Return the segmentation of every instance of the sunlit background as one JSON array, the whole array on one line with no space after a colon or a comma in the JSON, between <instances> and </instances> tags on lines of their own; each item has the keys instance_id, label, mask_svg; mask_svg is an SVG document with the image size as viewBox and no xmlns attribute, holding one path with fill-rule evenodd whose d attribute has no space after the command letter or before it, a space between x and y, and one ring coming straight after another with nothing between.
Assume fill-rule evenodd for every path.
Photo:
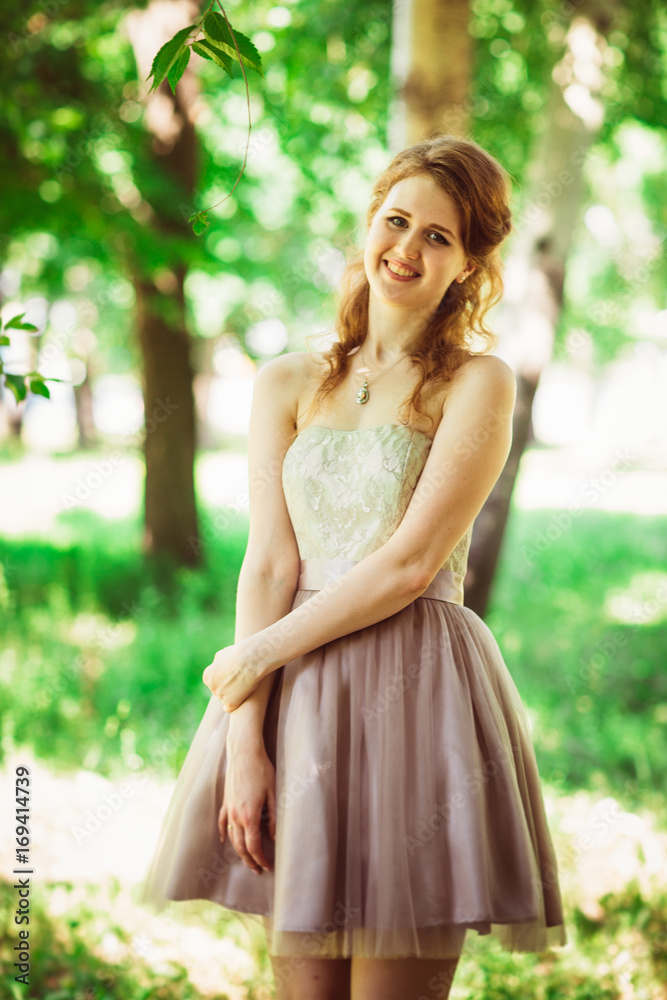
<instances>
[{"instance_id":1,"label":"sunlit background","mask_svg":"<svg viewBox=\"0 0 667 1000\"><path fill-rule=\"evenodd\" d=\"M0 315L4 323L21 313L36 331L13 329L0 354L6 374L41 373L51 398L31 393L21 403L0 375L0 685L3 779L10 800L15 765L34 769L35 949L29 992L10 982L4 997L131 997L271 997L269 965L259 930L228 915L215 927L149 915L132 901L151 855L173 783L207 701L200 674L218 648L233 641L236 582L247 538L247 433L254 376L264 362L286 351L322 347L332 340L335 296L346 257L360 236L370 188L402 126L401 74L416 57L405 49L401 24L420 4L313 0L227 4L229 17L263 55L264 77L248 72L252 125L245 171L232 195L249 135L244 80L194 56L175 103L164 88L151 95L146 78L158 46L198 16L199 7L174 0L136 6L55 0L29 11L13 1L2 15L5 40ZM667 752L667 311L665 254L667 158L667 18L655 2L622 3L605 12L586 2L475 0L469 5L440 2L445 14L466 11L466 92L442 121L455 132L463 127L505 164L513 180L514 232L506 249L506 297L491 313L500 355L537 387L486 616L527 707L565 887L570 944L561 956L507 956L482 947L465 958L452 998L571 997L580 1000L665 1000L667 975L667 815L664 804ZM199 531L192 562L145 550L147 445L161 433L175 457L185 446L169 413L184 397L152 388L163 356L147 340L151 316L163 332L165 365L190 367L197 448L192 462ZM207 207L209 226L195 238L186 219ZM4 857L14 857L13 830L6 824L0 834ZM10 941L12 893L6 886L2 912ZM566 147L568 171L552 165Z\"/></svg>"}]
</instances>

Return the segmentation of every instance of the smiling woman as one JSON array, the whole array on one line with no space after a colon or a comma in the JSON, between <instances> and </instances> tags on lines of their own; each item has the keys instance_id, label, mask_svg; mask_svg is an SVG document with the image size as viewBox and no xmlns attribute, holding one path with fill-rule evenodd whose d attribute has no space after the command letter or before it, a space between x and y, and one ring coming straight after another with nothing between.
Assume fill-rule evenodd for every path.
<instances>
[{"instance_id":1,"label":"smiling woman","mask_svg":"<svg viewBox=\"0 0 667 1000\"><path fill-rule=\"evenodd\" d=\"M401 413L405 419L420 411L420 398L426 389L443 389L471 354L490 349L496 338L484 322L487 311L502 295L500 246L511 230L508 177L502 167L475 143L445 135L416 145L400 152L375 183L367 213L367 240L364 248L350 261L344 275L337 325L339 339L325 355L329 370L314 395L313 406L322 406L345 377L349 353L363 345L367 363L374 359L376 369L384 368L387 359L372 330L381 313L387 319L380 304L385 296L410 311L401 314L401 336L391 337L403 354L408 350L418 377Z\"/></svg>"},{"instance_id":2,"label":"smiling woman","mask_svg":"<svg viewBox=\"0 0 667 1000\"><path fill-rule=\"evenodd\" d=\"M337 322L338 339L325 354L301 352L273 358L256 375L249 433L250 531L238 587L236 642L218 652L203 673L212 697L179 778L143 898L153 904L204 898L263 919L279 1000L397 1000L428 995L446 997L468 934L493 934L509 951L540 951L565 940L557 871L527 719L495 638L475 613L463 606L463 582L473 525L510 452L515 379L505 362L473 351L473 337L488 338L484 313L501 289L497 250L510 228L506 178L498 164L474 143L440 136L399 153L373 188L365 248L347 270Z\"/></svg>"},{"instance_id":3,"label":"smiling woman","mask_svg":"<svg viewBox=\"0 0 667 1000\"><path fill-rule=\"evenodd\" d=\"M379 208L370 226L364 258L364 263L371 289L381 296L380 286L376 284L378 274L392 282L418 284L414 303L423 317L434 313L441 301L443 288L449 288L454 280L460 285L477 267L463 249L459 232L459 213L454 202L430 175L414 175L401 180L393 186L387 197L387 201L399 201L403 208ZM432 221L433 217L440 219L439 224Z\"/></svg>"}]
</instances>

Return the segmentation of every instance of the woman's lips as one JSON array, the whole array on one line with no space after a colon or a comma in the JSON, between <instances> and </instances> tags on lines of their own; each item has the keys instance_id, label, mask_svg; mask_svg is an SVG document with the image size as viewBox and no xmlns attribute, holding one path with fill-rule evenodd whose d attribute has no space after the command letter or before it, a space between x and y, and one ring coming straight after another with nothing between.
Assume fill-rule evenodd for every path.
<instances>
[{"instance_id":1,"label":"woman's lips","mask_svg":"<svg viewBox=\"0 0 667 1000\"><path fill-rule=\"evenodd\" d=\"M386 270L392 279L403 282L409 282L420 276L418 273L409 267L386 259L382 261ZM392 268L405 272L401 274L397 273Z\"/></svg>"}]
</instances>

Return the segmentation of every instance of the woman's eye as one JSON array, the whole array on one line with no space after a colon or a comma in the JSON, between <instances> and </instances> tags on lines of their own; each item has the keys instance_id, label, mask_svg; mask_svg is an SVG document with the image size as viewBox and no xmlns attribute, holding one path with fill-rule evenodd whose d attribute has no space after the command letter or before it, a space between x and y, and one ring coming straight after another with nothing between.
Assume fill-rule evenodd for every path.
<instances>
[{"instance_id":1,"label":"woman's eye","mask_svg":"<svg viewBox=\"0 0 667 1000\"><path fill-rule=\"evenodd\" d=\"M431 242L436 242L442 245L449 246L449 242L441 233L432 230L428 235ZM404 228L408 225L407 220L402 217L387 217L387 221L398 228ZM432 237L436 237L436 239L432 239Z\"/></svg>"}]
</instances>

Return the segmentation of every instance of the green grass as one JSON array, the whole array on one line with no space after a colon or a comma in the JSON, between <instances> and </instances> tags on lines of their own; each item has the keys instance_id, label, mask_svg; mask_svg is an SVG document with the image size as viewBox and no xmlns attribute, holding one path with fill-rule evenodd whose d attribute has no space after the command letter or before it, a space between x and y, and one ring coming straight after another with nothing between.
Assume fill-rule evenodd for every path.
<instances>
[{"instance_id":1,"label":"green grass","mask_svg":"<svg viewBox=\"0 0 667 1000\"><path fill-rule=\"evenodd\" d=\"M13 977L21 972L12 968L16 958L13 954L18 929L12 923L17 894L10 884L0 880L0 954L6 977L0 985L0 997L10 1000L127 1000L199 1000L203 994L190 983L187 968L170 959L168 971L157 972L141 954L142 941L133 941L127 931L108 915L97 899L97 887L89 886L85 899L72 904L65 913L55 919L48 912L43 889L32 889L30 905L29 950L30 956L29 985L15 982ZM117 951L124 955L118 962L103 959L103 939L113 941ZM70 883L56 883L47 888L68 893L74 888ZM226 991L210 995L210 1000L230 1000ZM248 1000L256 996L252 986L248 984Z\"/></svg>"},{"instance_id":2,"label":"green grass","mask_svg":"<svg viewBox=\"0 0 667 1000\"><path fill-rule=\"evenodd\" d=\"M588 511L572 522L542 553L535 553L535 539L555 533L553 511L518 512L511 520L487 618L534 723L534 739L544 780L567 789L585 788L611 790L629 805L647 792L663 790L667 779L667 673L663 667L667 644L667 519ZM622 607L630 621L623 623L610 617L608 603L614 596L618 608L619 594L625 594Z\"/></svg>"},{"instance_id":3,"label":"green grass","mask_svg":"<svg viewBox=\"0 0 667 1000\"><path fill-rule=\"evenodd\" d=\"M144 560L140 553L141 525L132 521L111 524L82 509L63 515L80 542L62 549L44 540L0 539L0 613L3 618L4 648L0 655L0 694L5 749L13 737L47 759L67 767L84 765L110 775L117 766L176 769L182 761L209 697L200 676L218 648L233 641L236 584L247 537L247 521L239 516L222 534L210 528L212 516L205 517L206 563L200 570L180 569ZM534 740L544 781L567 790L583 788L611 791L629 805L641 796L662 790L667 779L667 672L662 668L667 641L667 588L659 589L667 559L666 519L586 511L541 552L535 552L535 540L554 533L552 511L516 512L511 519L487 618L534 723ZM605 611L605 600L618 591L631 600L642 624L612 621ZM662 620L647 620L647 601L657 593Z\"/></svg>"},{"instance_id":4,"label":"green grass","mask_svg":"<svg viewBox=\"0 0 667 1000\"><path fill-rule=\"evenodd\" d=\"M4 639L0 659L0 699L4 748L24 744L57 769L84 766L112 777L140 767L174 774L182 762L209 696L200 676L216 649L233 641L236 583L245 547L247 523L239 518L223 534L206 528L207 564L195 572L145 561L140 554L141 525L134 521L110 524L81 509L66 515L74 545L56 545L44 540L0 539L0 612ZM666 519L586 511L541 552L535 552L535 540L555 533L552 511L513 513L487 618L533 721L537 754L544 782L567 793L582 788L616 797L629 809L651 806L664 817L661 795L667 773L667 679L662 660L667 646L666 591L652 617L647 602L660 591L667 563ZM621 893L602 898L596 920L576 909L566 914L571 949L551 955L508 955L482 942L461 962L451 999L534 1000L622 1000L632 983L636 996L658 999L667 976L667 897L646 898L632 883ZM37 895L34 940L40 955L29 997L160 998L194 1000L199 996L182 968L158 975L140 960L115 967L97 957L99 941L111 919L91 903L54 922ZM268 957L258 950L256 987L266 988L270 980ZM10 932L12 890L4 887L2 920ZM622 609L629 622L612 619L623 594ZM110 928L123 941L122 928Z\"/></svg>"},{"instance_id":5,"label":"green grass","mask_svg":"<svg viewBox=\"0 0 667 1000\"><path fill-rule=\"evenodd\" d=\"M134 523L110 524L87 512L75 511L66 515L77 527L78 544L62 549L43 541L0 539L0 606L4 639L0 660L0 697L5 749L12 738L40 756L64 767L85 766L110 776L116 768L163 767L172 771L180 765L210 695L200 677L218 648L233 642L236 584L248 534L245 522L235 522L225 537L208 530L207 563L201 570L175 569L167 562L151 563L140 555L140 526Z\"/></svg>"},{"instance_id":6,"label":"green grass","mask_svg":"<svg viewBox=\"0 0 667 1000\"><path fill-rule=\"evenodd\" d=\"M483 938L473 938L473 944L463 954L454 982L451 1000L564 1000L620 1000L631 995L646 1000L661 1000L667 975L667 894L647 899L631 884L623 893L603 897L599 919L592 920L579 911L569 914L568 928L570 943L566 951L538 954L507 954ZM17 932L12 920L17 895L9 883L0 882L0 956L8 976L0 987L0 996L9 1000L74 1000L201 1000L205 996L189 982L187 968L175 961L157 971L141 954L141 945L100 906L97 886L88 886L85 899L72 904L55 920L44 903L44 889L69 893L74 887L64 882L34 890L31 899L30 949L32 955L29 986L13 982L13 948ZM268 957L259 942L252 953L257 967L256 981L244 983L246 1000L257 1000L270 994L272 979ZM122 956L117 962L103 958L103 942L112 938ZM206 993L207 1000L227 1000L227 992Z\"/></svg>"}]
</instances>

